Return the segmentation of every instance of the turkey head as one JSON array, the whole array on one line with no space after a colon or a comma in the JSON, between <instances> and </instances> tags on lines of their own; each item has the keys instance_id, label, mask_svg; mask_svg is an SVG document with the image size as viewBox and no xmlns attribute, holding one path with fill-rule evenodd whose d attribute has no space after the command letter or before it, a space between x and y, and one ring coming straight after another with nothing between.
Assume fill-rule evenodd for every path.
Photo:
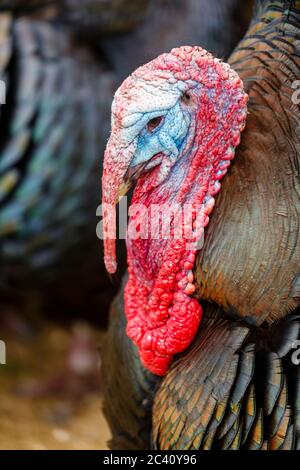
<instances>
[{"instance_id":1,"label":"turkey head","mask_svg":"<svg viewBox=\"0 0 300 470\"><path fill-rule=\"evenodd\" d=\"M116 270L115 239L115 206L120 197L125 194L132 184L136 184L129 212L129 223L127 233L127 245L129 278L125 291L125 311L127 319L127 334L138 347L142 363L154 374L164 375L174 354L181 352L190 344L200 324L202 312L199 302L193 296L195 290L193 269L197 252L200 248L204 227L209 223L209 215L214 205L214 197L220 190L220 180L226 173L240 139L240 133L245 127L247 98L240 78L230 67L199 47L181 47L161 56L140 68L124 81L115 96L112 108L112 128L105 154L103 178L103 216L105 259L107 269L111 274ZM170 229L166 234L165 225Z\"/></svg>"}]
</instances>

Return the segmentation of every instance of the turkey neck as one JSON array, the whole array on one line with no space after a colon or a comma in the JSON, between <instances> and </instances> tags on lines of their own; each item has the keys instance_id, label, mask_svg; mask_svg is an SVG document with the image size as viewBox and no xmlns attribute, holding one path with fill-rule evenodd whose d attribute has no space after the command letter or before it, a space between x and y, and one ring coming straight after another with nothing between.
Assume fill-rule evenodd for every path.
<instances>
[{"instance_id":1,"label":"turkey neck","mask_svg":"<svg viewBox=\"0 0 300 470\"><path fill-rule=\"evenodd\" d=\"M293 97L298 99L296 80L300 78L300 58L299 9L291 6L292 2L272 2L252 24L247 35L230 58L229 62L243 80L249 99L247 126L230 174L224 179L221 198L217 198L213 216L207 230L204 246L197 259L197 295L201 298L215 301L233 315L241 316L258 325L265 321L271 322L285 315L297 305L300 292L299 267L300 263L299 230L300 195L299 172L300 141L299 136L299 105L293 102ZM283 3L289 3L289 8L283 8ZM299 8L300 2L295 2Z\"/></svg>"}]
</instances>

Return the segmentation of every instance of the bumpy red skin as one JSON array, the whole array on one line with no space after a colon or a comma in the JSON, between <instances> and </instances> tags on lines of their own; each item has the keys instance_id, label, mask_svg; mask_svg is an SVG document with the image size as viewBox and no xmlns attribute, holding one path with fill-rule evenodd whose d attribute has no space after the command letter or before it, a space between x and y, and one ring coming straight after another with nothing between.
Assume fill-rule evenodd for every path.
<instances>
[{"instance_id":1,"label":"bumpy red skin","mask_svg":"<svg viewBox=\"0 0 300 470\"><path fill-rule=\"evenodd\" d=\"M196 216L196 210L207 196L214 196L219 190L218 180L224 175L220 171L220 162L233 159L234 149L239 143L241 130L245 127L247 98L240 79L228 66L215 59L205 51L199 48L179 48L156 59L152 64L151 71L146 67L139 69L141 75L150 81L154 66L158 75L173 77L179 81L192 80L201 84L198 90L192 91L194 103L194 135L188 149L182 149L181 154L185 156L179 164L179 169L185 176L184 182L175 176L176 172L172 169L168 178L157 186L158 166L139 179L131 204L141 203L150 208L152 204L190 204L194 207L193 220ZM190 234L185 233L183 228L183 239L158 240L148 239L127 240L129 278L125 291L125 310L127 318L127 334L138 347L142 363L153 373L159 375L165 375L174 355L186 349L197 332L202 316L202 308L198 301L191 297L194 291L192 272L197 251L189 248ZM203 228L208 222L208 215L213 207L205 207L204 212ZM129 223L134 223L134 214Z\"/></svg>"}]
</instances>

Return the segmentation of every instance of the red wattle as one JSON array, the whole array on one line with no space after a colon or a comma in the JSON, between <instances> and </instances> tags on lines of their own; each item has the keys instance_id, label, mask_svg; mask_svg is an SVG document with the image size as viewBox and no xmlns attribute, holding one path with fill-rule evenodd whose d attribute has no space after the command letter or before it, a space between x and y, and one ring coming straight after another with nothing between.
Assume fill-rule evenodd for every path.
<instances>
[{"instance_id":1,"label":"red wattle","mask_svg":"<svg viewBox=\"0 0 300 470\"><path fill-rule=\"evenodd\" d=\"M178 288L178 275L185 263L191 268L194 264L195 254L185 251L182 241L174 241L168 249L164 257L163 266L156 279L153 279L154 286L151 290L146 288L129 267L129 279L125 291L125 300L127 320L127 334L139 347L141 362L153 373L159 375L165 375L174 354L184 351L188 346L196 333L202 317L202 309L198 301L190 297Z\"/></svg>"}]
</instances>

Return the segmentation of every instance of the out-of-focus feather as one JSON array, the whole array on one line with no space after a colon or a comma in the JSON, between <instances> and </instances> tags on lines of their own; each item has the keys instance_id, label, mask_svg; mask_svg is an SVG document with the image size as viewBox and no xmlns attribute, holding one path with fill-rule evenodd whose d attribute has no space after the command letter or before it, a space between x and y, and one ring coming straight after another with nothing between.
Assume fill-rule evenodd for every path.
<instances>
[{"instance_id":1,"label":"out-of-focus feather","mask_svg":"<svg viewBox=\"0 0 300 470\"><path fill-rule=\"evenodd\" d=\"M8 133L0 151L0 205L1 277L5 279L24 279L29 271L38 273L47 266L47 277L65 255L92 232L95 208L98 202L98 176L99 158L103 151L108 131L110 105L114 87L114 75L103 68L87 48L74 45L68 31L58 25L21 17L12 21L10 38L13 49L10 71L12 88L9 96ZM7 22L6 15L3 20L3 31Z\"/></svg>"},{"instance_id":2,"label":"out-of-focus feather","mask_svg":"<svg viewBox=\"0 0 300 470\"><path fill-rule=\"evenodd\" d=\"M146 18L132 33L104 38L101 44L102 49L122 79L132 72L135 68L152 59L158 55L182 44L200 45L214 54L218 57L227 57L245 32L250 21L253 1L249 0L221 0L179 0L175 2L171 0L151 0Z\"/></svg>"},{"instance_id":3,"label":"out-of-focus feather","mask_svg":"<svg viewBox=\"0 0 300 470\"><path fill-rule=\"evenodd\" d=\"M64 25L71 28L73 32L90 41L99 41L100 38L106 35L128 32L144 19L151 0L0 0L0 11L12 11L16 16L23 15L34 15L40 19L49 19L61 22Z\"/></svg>"},{"instance_id":4,"label":"out-of-focus feather","mask_svg":"<svg viewBox=\"0 0 300 470\"><path fill-rule=\"evenodd\" d=\"M63 0L61 10L61 19L68 23L76 30L90 36L97 35L98 37L107 34L126 32L131 30L144 19L151 0L84 0Z\"/></svg>"}]
</instances>

